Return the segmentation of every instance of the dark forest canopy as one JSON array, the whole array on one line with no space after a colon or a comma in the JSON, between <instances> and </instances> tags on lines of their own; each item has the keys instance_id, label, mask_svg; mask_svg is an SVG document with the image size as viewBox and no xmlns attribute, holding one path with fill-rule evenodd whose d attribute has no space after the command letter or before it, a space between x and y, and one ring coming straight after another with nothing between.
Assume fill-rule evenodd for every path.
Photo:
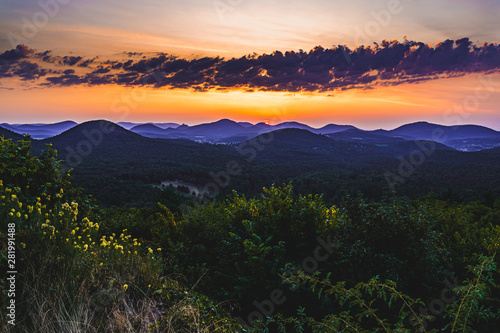
<instances>
[{"instance_id":1,"label":"dark forest canopy","mask_svg":"<svg viewBox=\"0 0 500 333\"><path fill-rule=\"evenodd\" d=\"M263 332L295 331L302 327L307 332L340 331L388 331L437 330L491 332L498 328L499 282L496 253L500 243L500 200L490 197L479 197L469 203L446 201L430 196L412 200L398 196L370 202L358 196L345 196L334 206L318 194L299 194L291 184L265 188L253 197L235 193L204 204L189 203L171 187L159 192L156 206L126 209L127 201L113 208L103 208L73 187L71 177L55 159L55 152L49 148L37 156L31 155L29 141L2 141L0 147L0 209L2 238L13 225L16 231L15 247L18 290L16 297L17 328L27 332L42 327L42 332L67 331L70 326L86 331L116 331L128 326L150 332L244 331ZM1 292L2 307L6 308L9 301L8 292ZM1 260L2 269L7 270L6 257ZM3 279L1 289L7 291L9 287ZM1 316L5 328L7 317ZM2 251L8 251L4 241Z\"/></svg>"}]
</instances>

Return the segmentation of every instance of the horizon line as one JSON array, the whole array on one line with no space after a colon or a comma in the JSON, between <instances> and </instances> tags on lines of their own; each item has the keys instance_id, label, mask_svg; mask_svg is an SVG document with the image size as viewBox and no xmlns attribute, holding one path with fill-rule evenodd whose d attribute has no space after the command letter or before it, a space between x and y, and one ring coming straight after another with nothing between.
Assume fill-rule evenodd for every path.
<instances>
[{"instance_id":1,"label":"horizon line","mask_svg":"<svg viewBox=\"0 0 500 333\"><path fill-rule=\"evenodd\" d=\"M5 124L12 126L21 126L25 125L40 126L57 124L67 122L73 122L79 125L89 122L96 121L107 121L120 126L120 123L128 123L137 125L150 124L154 125L157 124L165 124L169 123L179 125L186 125L190 127L206 124L215 123L220 121L227 120L238 124L245 123L251 124L253 126L260 124L264 124L270 126L276 126L287 123L295 123L307 126L313 129L318 130L329 125L346 126L352 126L360 130L364 131L387 130L393 130L406 125L421 123L446 127L463 126L477 126L491 129L500 133L500 129L478 124L471 123L457 124L443 124L422 120L403 123L393 128L389 129L381 127L373 130L367 130L352 124L346 123L343 124L330 122L318 127L312 126L305 122L301 122L296 120L288 120L273 124L267 121L256 122L246 121L238 121L228 118L221 118L216 120L203 122L192 124L181 123L174 121L149 121L145 122L137 121L114 121L103 118L92 119L79 122L69 119L54 122L40 123L42 122L26 123L16 123L2 122L0 125Z\"/></svg>"}]
</instances>

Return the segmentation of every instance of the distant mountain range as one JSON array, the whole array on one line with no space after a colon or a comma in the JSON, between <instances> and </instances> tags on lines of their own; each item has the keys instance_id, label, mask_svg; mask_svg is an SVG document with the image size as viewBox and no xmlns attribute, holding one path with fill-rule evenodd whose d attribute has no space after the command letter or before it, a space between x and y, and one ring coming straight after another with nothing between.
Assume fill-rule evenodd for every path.
<instances>
[{"instance_id":1,"label":"distant mountain range","mask_svg":"<svg viewBox=\"0 0 500 333\"><path fill-rule=\"evenodd\" d=\"M6 139L11 139L16 140L14 141L21 140L23 137L23 135L16 133L7 128L0 127L0 137L2 137Z\"/></svg>"},{"instance_id":2,"label":"distant mountain range","mask_svg":"<svg viewBox=\"0 0 500 333\"><path fill-rule=\"evenodd\" d=\"M120 184L127 184L138 189L167 181L178 181L196 186L200 193L228 193L233 189L247 193L256 193L269 184L293 181L298 188L310 190L314 185L320 192L339 199L343 190L359 190L378 198L393 191L386 177L388 171L398 181L391 180L403 195L421 195L455 186L465 195L491 188L500 193L500 133L481 126L461 126L449 127L424 123L409 124L390 131L363 131L352 126L330 125L317 129L298 123L287 123L271 126L264 124L242 124L227 120L194 126L180 125L176 128L161 128L155 124L137 124L129 129L103 119L75 125L71 123L23 126L28 131L35 130L60 131L63 126L73 126L58 135L40 140L32 140L32 152L37 155L51 143L65 170L73 169L74 182L107 204L135 201L136 191L123 192ZM19 141L23 136L9 128L19 129L21 125L7 125L8 129L0 126L0 136ZM477 152L458 151L450 142L455 142L470 150L482 150Z\"/></svg>"},{"instance_id":3,"label":"distant mountain range","mask_svg":"<svg viewBox=\"0 0 500 333\"><path fill-rule=\"evenodd\" d=\"M179 124L175 123L145 123L147 124L142 123L124 122L118 122L117 124L126 129L130 130L130 129L139 125L143 125L150 124L162 129L171 128L176 128L180 126Z\"/></svg>"},{"instance_id":4,"label":"distant mountain range","mask_svg":"<svg viewBox=\"0 0 500 333\"><path fill-rule=\"evenodd\" d=\"M253 124L246 122L237 122L227 119L222 119L218 121L191 126L174 123L142 123L122 122L115 124L125 130L129 130L144 137L160 139L187 139L201 143L224 144L238 144L266 133L287 129L297 129L307 131L313 134L322 135L332 140L383 146L400 142L419 140L428 140L437 142L459 151L477 151L494 148L500 146L500 132L483 126L471 125L444 126L425 122L419 122L404 125L392 130L383 130L365 131L350 125L342 125L330 124L320 128L315 128L296 122L286 122L275 125L268 125L264 123ZM54 137L79 125L71 120L52 124L0 124L2 128L11 132L0 132L1 136L13 137L13 133L31 135L33 139L45 139Z\"/></svg>"},{"instance_id":5,"label":"distant mountain range","mask_svg":"<svg viewBox=\"0 0 500 333\"><path fill-rule=\"evenodd\" d=\"M55 136L74 127L79 124L73 121L66 121L52 124L10 124L4 123L0 124L0 126L13 132L20 134L29 134L32 138L37 139L43 139Z\"/></svg>"}]
</instances>

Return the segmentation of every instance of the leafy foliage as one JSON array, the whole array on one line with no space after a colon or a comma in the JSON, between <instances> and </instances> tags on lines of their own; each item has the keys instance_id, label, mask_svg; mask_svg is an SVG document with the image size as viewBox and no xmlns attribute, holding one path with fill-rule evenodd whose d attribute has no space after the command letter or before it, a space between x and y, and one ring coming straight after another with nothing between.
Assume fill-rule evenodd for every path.
<instances>
[{"instance_id":1,"label":"leafy foliage","mask_svg":"<svg viewBox=\"0 0 500 333\"><path fill-rule=\"evenodd\" d=\"M346 196L335 205L326 201L323 195L297 193L292 183L263 188L258 195L250 196L235 192L204 205L198 204L169 187L157 190L156 203L140 207L113 207L99 206L71 185L71 176L61 170L55 151L49 147L37 156L31 155L29 141L2 140L0 148L0 222L2 254L1 269L7 271L7 232L9 226L15 225L16 250L18 325L9 330L50 332L57 331L122 332L218 332L237 331L270 332L494 332L499 323L499 280L496 255L500 242L500 201L492 199L461 202L440 199L433 195L412 200L402 197L391 197L375 202L356 196ZM8 303L6 280L1 280L0 289L2 308ZM8 327L5 316L1 323Z\"/></svg>"}]
</instances>

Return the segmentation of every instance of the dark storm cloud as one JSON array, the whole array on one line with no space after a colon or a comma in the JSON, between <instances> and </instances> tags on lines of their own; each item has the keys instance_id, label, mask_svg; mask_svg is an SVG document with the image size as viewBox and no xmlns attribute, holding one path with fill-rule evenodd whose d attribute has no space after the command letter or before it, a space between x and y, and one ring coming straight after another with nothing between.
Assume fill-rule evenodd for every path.
<instances>
[{"instance_id":1,"label":"dark storm cloud","mask_svg":"<svg viewBox=\"0 0 500 333\"><path fill-rule=\"evenodd\" d=\"M92 73L93 74L105 74L111 71L111 68L109 67L98 66Z\"/></svg>"},{"instance_id":2,"label":"dark storm cloud","mask_svg":"<svg viewBox=\"0 0 500 333\"><path fill-rule=\"evenodd\" d=\"M141 56L139 60L129 59L122 62L114 60L101 61L96 58L85 60L80 56L60 57L52 57L49 52L37 53L35 57L47 62L63 66L73 66L84 67L87 73L79 74L64 72L46 79L45 85L70 85L83 84L92 85L115 84L131 86L147 86L188 89L202 92L212 89L225 90L235 87L250 91L320 92L360 88L367 89L380 85L388 86L419 82L447 77L462 76L470 73L495 72L500 71L500 48L498 44L486 43L480 46L474 45L467 37L455 41L448 40L432 45L411 41L386 41L370 46L361 46L353 50L340 46L329 48L318 46L308 52L300 51L274 52L270 54L254 54L239 58L227 59L216 57L207 57L189 60L162 53L150 57L134 53L123 53L127 58ZM25 58L34 52L25 46L18 46L19 50L6 51L0 58L8 58L16 62L22 54ZM21 75L11 71L3 71L0 62L0 75L9 76ZM36 77L36 70L32 69L33 75L25 74L24 78Z\"/></svg>"},{"instance_id":3,"label":"dark storm cloud","mask_svg":"<svg viewBox=\"0 0 500 333\"><path fill-rule=\"evenodd\" d=\"M18 65L14 67L13 72L14 75L22 78L22 80L32 80L37 79L46 75L47 74L47 70L42 68L37 64L26 61L21 61Z\"/></svg>"},{"instance_id":4,"label":"dark storm cloud","mask_svg":"<svg viewBox=\"0 0 500 333\"><path fill-rule=\"evenodd\" d=\"M6 51L0 55L0 77L19 77L23 80L33 80L44 76L47 74L47 70L42 68L37 64L26 60L33 55L36 51L23 44L20 44L14 49Z\"/></svg>"},{"instance_id":5,"label":"dark storm cloud","mask_svg":"<svg viewBox=\"0 0 500 333\"><path fill-rule=\"evenodd\" d=\"M78 64L79 67L90 67L88 66L95 62L97 58L92 58L94 59L87 59L83 61Z\"/></svg>"},{"instance_id":6,"label":"dark storm cloud","mask_svg":"<svg viewBox=\"0 0 500 333\"><path fill-rule=\"evenodd\" d=\"M14 49L6 51L2 54L0 54L0 59L5 60L17 60L22 58L26 58L30 56L35 53L35 50L31 49L27 46L23 44L20 44Z\"/></svg>"},{"instance_id":7,"label":"dark storm cloud","mask_svg":"<svg viewBox=\"0 0 500 333\"><path fill-rule=\"evenodd\" d=\"M7 51L4 52L0 57L1 58L5 60L17 60L23 58L27 58L31 56L36 51L23 44L20 44L14 49Z\"/></svg>"},{"instance_id":8,"label":"dark storm cloud","mask_svg":"<svg viewBox=\"0 0 500 333\"><path fill-rule=\"evenodd\" d=\"M84 59L84 57L78 56L66 56L62 57L58 56L51 56L52 51L49 50L42 53L37 53L35 56L43 61L47 63L59 65L64 66L69 66L88 67L95 62L99 58L97 57L90 59Z\"/></svg>"},{"instance_id":9,"label":"dark storm cloud","mask_svg":"<svg viewBox=\"0 0 500 333\"><path fill-rule=\"evenodd\" d=\"M79 56L64 56L60 62L60 64L65 64L71 66L75 65L83 59L83 57Z\"/></svg>"},{"instance_id":10,"label":"dark storm cloud","mask_svg":"<svg viewBox=\"0 0 500 333\"><path fill-rule=\"evenodd\" d=\"M55 77L53 76L45 78L48 82L41 84L44 85L49 86L53 85L64 86L68 86L75 85L84 84L88 82L85 78L81 78L80 76L72 74L66 74L59 76Z\"/></svg>"}]
</instances>

